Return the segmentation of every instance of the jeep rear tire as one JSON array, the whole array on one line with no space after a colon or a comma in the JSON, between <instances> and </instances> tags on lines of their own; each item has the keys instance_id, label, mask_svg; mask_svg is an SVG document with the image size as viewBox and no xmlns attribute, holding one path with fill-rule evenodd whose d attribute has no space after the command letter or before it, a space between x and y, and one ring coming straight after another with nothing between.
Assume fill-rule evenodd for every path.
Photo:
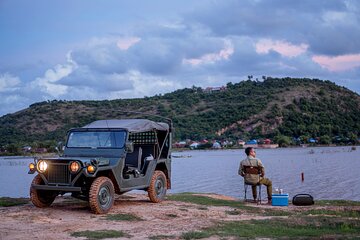
<instances>
[{"instance_id":1,"label":"jeep rear tire","mask_svg":"<svg viewBox=\"0 0 360 240\"><path fill-rule=\"evenodd\" d=\"M54 191L39 190L35 189L32 187L30 187L30 197L31 201L35 206L40 208L49 207L53 202L58 194L58 192ZM32 182L32 184L39 185L44 185L44 182L40 175L36 175L38 176L35 176Z\"/></svg>"},{"instance_id":2,"label":"jeep rear tire","mask_svg":"<svg viewBox=\"0 0 360 240\"><path fill-rule=\"evenodd\" d=\"M161 202L165 197L167 189L167 180L165 174L161 171L155 171L152 177L149 188L147 189L150 200L155 203Z\"/></svg>"},{"instance_id":3,"label":"jeep rear tire","mask_svg":"<svg viewBox=\"0 0 360 240\"><path fill-rule=\"evenodd\" d=\"M89 201L90 207L93 213L98 214L104 214L108 212L111 208L113 206L114 200L114 186L112 182L109 178L105 177L97 177L91 185L89 195Z\"/></svg>"}]
</instances>

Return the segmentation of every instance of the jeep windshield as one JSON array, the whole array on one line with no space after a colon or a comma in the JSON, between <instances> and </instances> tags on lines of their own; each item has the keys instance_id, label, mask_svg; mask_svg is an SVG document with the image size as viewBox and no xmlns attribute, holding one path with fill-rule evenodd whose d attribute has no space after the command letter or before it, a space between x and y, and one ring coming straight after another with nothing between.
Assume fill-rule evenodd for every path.
<instances>
[{"instance_id":1,"label":"jeep windshield","mask_svg":"<svg viewBox=\"0 0 360 240\"><path fill-rule=\"evenodd\" d=\"M67 147L70 148L124 148L126 139L126 132L121 130L117 131L100 131L93 130L91 131L74 131L70 132L67 143Z\"/></svg>"}]
</instances>

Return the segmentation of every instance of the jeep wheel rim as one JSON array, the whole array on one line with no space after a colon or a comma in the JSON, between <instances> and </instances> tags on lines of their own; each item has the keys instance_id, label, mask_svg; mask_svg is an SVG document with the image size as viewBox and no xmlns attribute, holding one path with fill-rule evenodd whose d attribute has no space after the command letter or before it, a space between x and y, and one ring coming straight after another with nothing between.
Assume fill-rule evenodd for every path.
<instances>
[{"instance_id":1,"label":"jeep wheel rim","mask_svg":"<svg viewBox=\"0 0 360 240\"><path fill-rule=\"evenodd\" d=\"M103 187L101 187L99 191L98 198L100 204L102 208L106 208L105 209L109 207L111 202L111 196L109 187L105 186Z\"/></svg>"},{"instance_id":2,"label":"jeep wheel rim","mask_svg":"<svg viewBox=\"0 0 360 240\"><path fill-rule=\"evenodd\" d=\"M155 189L157 196L159 196L163 194L164 190L164 186L163 179L159 178L158 178L155 184Z\"/></svg>"}]
</instances>

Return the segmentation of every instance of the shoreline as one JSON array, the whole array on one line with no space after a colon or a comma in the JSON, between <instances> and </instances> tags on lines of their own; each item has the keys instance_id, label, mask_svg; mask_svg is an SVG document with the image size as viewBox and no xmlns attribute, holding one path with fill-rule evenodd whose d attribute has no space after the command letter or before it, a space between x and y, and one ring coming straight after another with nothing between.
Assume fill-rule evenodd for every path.
<instances>
[{"instance_id":1,"label":"shoreline","mask_svg":"<svg viewBox=\"0 0 360 240\"><path fill-rule=\"evenodd\" d=\"M259 147L253 146L254 148L259 149L269 150L284 149L291 149L322 148L339 148L343 147L354 148L353 152L354 151L356 151L358 147L360 149L360 145L313 145L315 146L309 145L305 145L307 146L297 146L279 147L275 148L265 147ZM10 160L8 159L19 158L25 158L46 157L57 157L59 156L56 152L50 153L43 154L20 155L1 155L0 153L0 158ZM220 151L243 150L246 148L244 147L238 147L234 148L225 148L215 149L211 148L207 149L200 149L180 148L172 148L172 153L188 151ZM247 145L247 147L251 146L253 145Z\"/></svg>"},{"instance_id":2,"label":"shoreline","mask_svg":"<svg viewBox=\"0 0 360 240\"><path fill-rule=\"evenodd\" d=\"M314 145L306 144L302 146L294 146L280 147L274 148L260 147L256 147L258 145L246 145L246 147L245 147L224 148L216 149L212 148L204 149L200 149L180 148L171 148L176 151L174 152L189 151L204 151L212 150L210 151L229 150L245 150L245 148L254 146L252 147L259 149L268 149L272 150L277 149L294 149L313 148L327 148L346 147L353 148L353 147L357 148L360 147L360 145L359 144L355 145L319 145L321 144Z\"/></svg>"}]
</instances>

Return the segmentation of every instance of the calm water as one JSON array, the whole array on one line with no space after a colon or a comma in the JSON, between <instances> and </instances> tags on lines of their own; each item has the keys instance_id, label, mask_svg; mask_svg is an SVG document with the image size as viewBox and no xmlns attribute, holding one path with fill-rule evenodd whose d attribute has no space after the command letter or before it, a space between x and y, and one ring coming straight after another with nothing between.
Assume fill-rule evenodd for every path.
<instances>
[{"instance_id":1,"label":"calm water","mask_svg":"<svg viewBox=\"0 0 360 240\"><path fill-rule=\"evenodd\" d=\"M360 169L360 146L353 152L350 147L327 147L322 148L266 149L257 149L257 155L262 161L266 168L266 176L273 181L273 187L280 187L291 197L298 193L311 193L315 199L343 199L360 201L360 189L359 178ZM172 193L185 192L210 192L228 195L239 198L243 198L243 178L237 175L240 160L245 156L243 150L219 150L217 151L189 151L173 153L172 172ZM0 197L6 196L11 197L29 197L29 185L34 175L27 175L27 164L33 160L29 158L0 158ZM300 181L302 171L305 178L304 182ZM263 189L263 198L267 197L264 187Z\"/></svg>"}]
</instances>

